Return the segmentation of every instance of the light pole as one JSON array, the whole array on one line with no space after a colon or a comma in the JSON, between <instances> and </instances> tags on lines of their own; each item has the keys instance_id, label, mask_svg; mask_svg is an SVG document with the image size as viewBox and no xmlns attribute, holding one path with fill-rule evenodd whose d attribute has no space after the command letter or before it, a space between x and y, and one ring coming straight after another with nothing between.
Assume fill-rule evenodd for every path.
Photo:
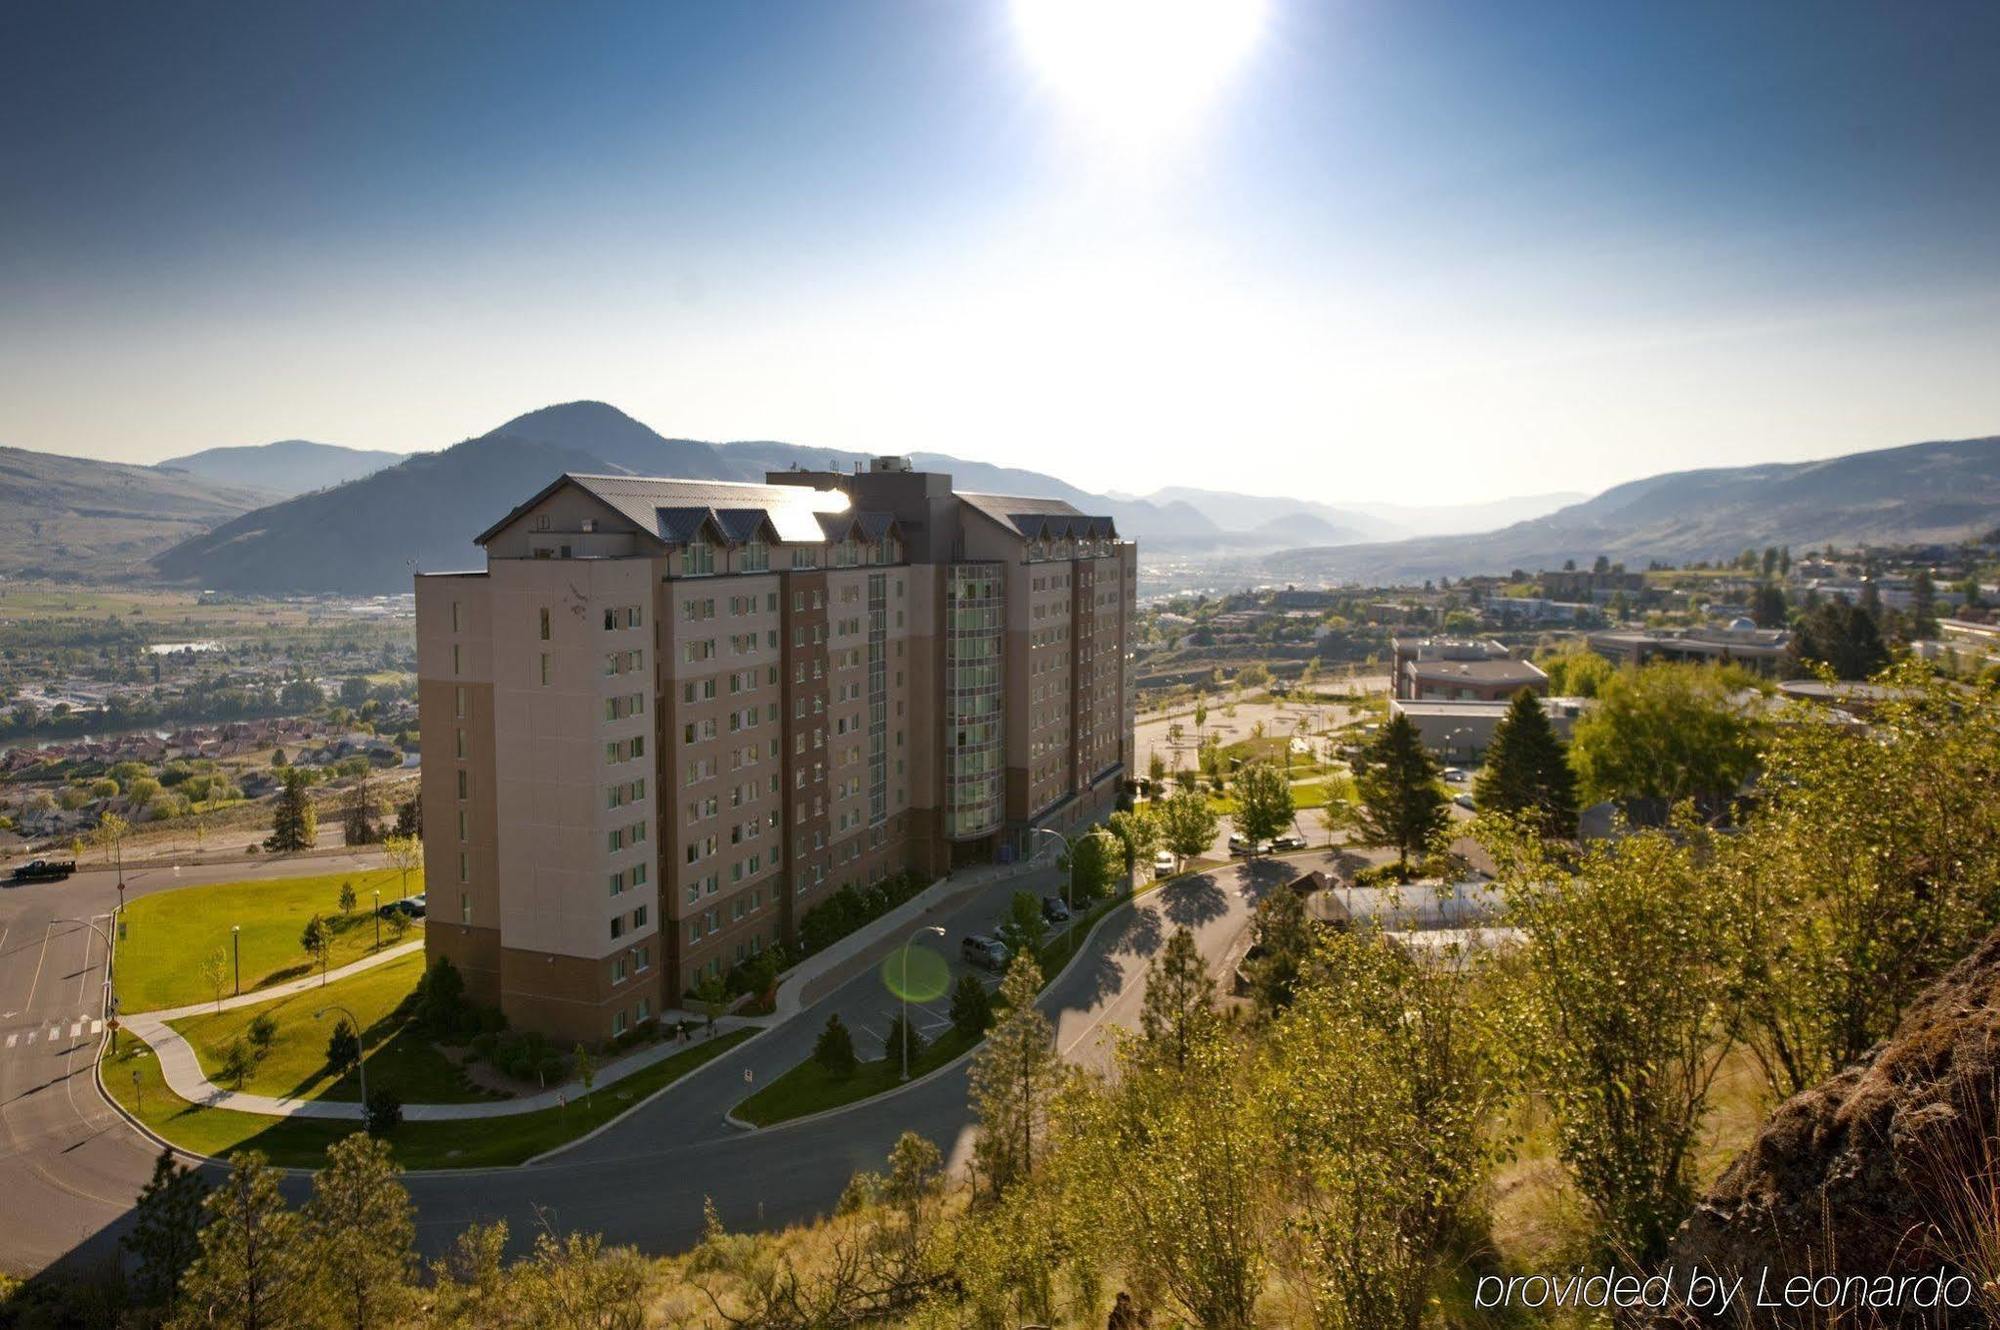
<instances>
[{"instance_id":1,"label":"light pole","mask_svg":"<svg viewBox=\"0 0 2000 1330\"><path fill-rule=\"evenodd\" d=\"M374 910L373 908L375 937L375 950L380 951L381 908L379 899L380 893L379 888L373 890Z\"/></svg>"},{"instance_id":2,"label":"light pole","mask_svg":"<svg viewBox=\"0 0 2000 1330\"><path fill-rule=\"evenodd\" d=\"M231 926L234 976L234 995L240 995L240 926Z\"/></svg>"},{"instance_id":3,"label":"light pole","mask_svg":"<svg viewBox=\"0 0 2000 1330\"><path fill-rule=\"evenodd\" d=\"M901 1026L901 1081L908 1081L909 1037L907 963L910 949L919 935L927 933L943 937L946 931L942 926L927 925L914 930L907 940L902 954L901 973L899 985L902 1015Z\"/></svg>"},{"instance_id":4,"label":"light pole","mask_svg":"<svg viewBox=\"0 0 2000 1330\"><path fill-rule=\"evenodd\" d=\"M358 1021L348 1009L338 1004L332 1004L314 1011L314 1020L320 1020L329 1011L337 1012L344 1016L356 1035L356 1063L361 1099L365 1116L368 1097L366 1085L365 1062L361 1045L361 1029Z\"/></svg>"},{"instance_id":5,"label":"light pole","mask_svg":"<svg viewBox=\"0 0 2000 1330\"><path fill-rule=\"evenodd\" d=\"M1070 934L1073 926L1073 906L1071 902L1074 871L1074 852L1069 838L1063 833L1050 828L1033 828L1034 833L1053 835L1063 844L1068 863L1066 874L1064 892L1064 901L1066 912L1071 916L1065 920L1066 939Z\"/></svg>"}]
</instances>

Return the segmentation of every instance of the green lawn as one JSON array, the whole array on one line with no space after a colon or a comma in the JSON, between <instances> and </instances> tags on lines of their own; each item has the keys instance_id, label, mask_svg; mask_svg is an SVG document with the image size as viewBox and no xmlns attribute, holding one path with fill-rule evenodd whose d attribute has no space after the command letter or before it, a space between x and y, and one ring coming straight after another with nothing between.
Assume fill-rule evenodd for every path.
<instances>
[{"instance_id":1,"label":"green lawn","mask_svg":"<svg viewBox=\"0 0 2000 1330\"><path fill-rule=\"evenodd\" d=\"M900 1056L860 1063L851 1077L835 1079L821 1064L809 1058L738 1104L733 1111L737 1117L762 1127L849 1104L892 1090L902 1082ZM977 1043L949 1030L910 1060L910 1076L912 1080L957 1058Z\"/></svg>"},{"instance_id":2,"label":"green lawn","mask_svg":"<svg viewBox=\"0 0 2000 1330\"><path fill-rule=\"evenodd\" d=\"M467 1122L402 1123L390 1137L396 1160L406 1168L466 1168L516 1165L593 1130L751 1035L750 1030L737 1030L697 1044L620 1082L599 1088L588 1102L576 1101L563 1108ZM158 1135L189 1151L221 1157L240 1149L257 1149L281 1167L319 1167L327 1146L358 1129L359 1123L276 1118L195 1106L166 1089L154 1057L128 1035L102 1065L104 1083L113 1098Z\"/></svg>"},{"instance_id":3,"label":"green lawn","mask_svg":"<svg viewBox=\"0 0 2000 1330\"><path fill-rule=\"evenodd\" d=\"M191 1005L215 998L200 976L201 958L219 952L226 963L225 996L234 989L231 926L240 926L242 992L307 976L313 968L299 943L308 919L317 912L333 924L336 936L328 968L338 968L372 952L377 932L372 914L373 892L379 889L384 902L401 897L400 875L391 869L353 873L225 883L160 892L134 899L125 910L116 961L117 986L124 1011L139 1012ZM352 916L342 917L337 903L342 881L352 881L359 901ZM421 870L409 874L410 894L424 890ZM386 920L380 930L384 947L395 940ZM411 929L405 940L421 938L421 922Z\"/></svg>"},{"instance_id":4,"label":"green lawn","mask_svg":"<svg viewBox=\"0 0 2000 1330\"><path fill-rule=\"evenodd\" d=\"M358 1079L352 1072L336 1080L329 1077L324 1054L337 1014L316 1020L313 1013L337 1003L351 1011L361 1027L370 1089L389 1088L406 1104L468 1102L494 1097L467 1083L460 1070L431 1043L406 1027L395 1011L424 972L425 958L416 952L351 977L270 1002L176 1021L172 1025L196 1051L205 1073L220 1085L224 1051L237 1037L248 1041L248 1028L257 1016L268 1013L278 1022L277 1036L250 1076L238 1088L254 1094L359 1101Z\"/></svg>"}]
</instances>

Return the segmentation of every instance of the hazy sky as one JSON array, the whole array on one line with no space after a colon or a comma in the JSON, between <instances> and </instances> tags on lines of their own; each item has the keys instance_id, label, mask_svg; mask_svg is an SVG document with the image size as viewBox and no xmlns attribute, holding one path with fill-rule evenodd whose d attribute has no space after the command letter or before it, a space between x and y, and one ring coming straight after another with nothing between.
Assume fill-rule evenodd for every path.
<instances>
[{"instance_id":1,"label":"hazy sky","mask_svg":"<svg viewBox=\"0 0 2000 1330\"><path fill-rule=\"evenodd\" d=\"M550 401L602 397L668 434L955 452L1133 492L1175 482L1352 500L1454 501L1602 485L1667 468L1818 456L1921 439L2000 433L2000 4L1946 3L1311 0L1151 0L655 3L43 3L0 11L0 444L129 460L291 436L401 450L442 446Z\"/></svg>"}]
</instances>

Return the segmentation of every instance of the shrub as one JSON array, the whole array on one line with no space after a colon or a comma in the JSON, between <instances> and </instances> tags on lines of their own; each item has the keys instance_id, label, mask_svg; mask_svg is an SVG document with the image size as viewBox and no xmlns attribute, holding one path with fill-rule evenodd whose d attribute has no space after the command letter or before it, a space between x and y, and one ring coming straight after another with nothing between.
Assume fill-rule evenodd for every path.
<instances>
[{"instance_id":1,"label":"shrub","mask_svg":"<svg viewBox=\"0 0 2000 1330\"><path fill-rule=\"evenodd\" d=\"M857 1059L851 1035L837 1012L829 1015L827 1022L816 1042L813 1055L815 1061L836 1079L845 1080L853 1074L857 1065Z\"/></svg>"},{"instance_id":2,"label":"shrub","mask_svg":"<svg viewBox=\"0 0 2000 1330\"><path fill-rule=\"evenodd\" d=\"M900 1011L891 1019L885 1039L885 1058L900 1064L905 1055L905 1040L907 1037L907 1057L912 1064L919 1058L926 1046L924 1038L913 1022L908 1020Z\"/></svg>"},{"instance_id":3,"label":"shrub","mask_svg":"<svg viewBox=\"0 0 2000 1330\"><path fill-rule=\"evenodd\" d=\"M219 1072L224 1079L231 1081L240 1088L255 1064L255 1058L246 1042L239 1038L231 1041L224 1051Z\"/></svg>"},{"instance_id":4,"label":"shrub","mask_svg":"<svg viewBox=\"0 0 2000 1330\"><path fill-rule=\"evenodd\" d=\"M361 1054L361 1045L358 1035L353 1026L345 1017L340 1017L330 1035L326 1050L326 1062L336 1075L342 1074L359 1061Z\"/></svg>"}]
</instances>

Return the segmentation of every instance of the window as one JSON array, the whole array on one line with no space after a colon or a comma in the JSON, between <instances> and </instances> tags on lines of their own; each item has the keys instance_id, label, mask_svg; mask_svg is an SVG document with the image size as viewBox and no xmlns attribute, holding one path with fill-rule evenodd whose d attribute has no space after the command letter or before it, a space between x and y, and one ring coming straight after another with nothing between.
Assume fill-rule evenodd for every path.
<instances>
[{"instance_id":1,"label":"window","mask_svg":"<svg viewBox=\"0 0 2000 1330\"><path fill-rule=\"evenodd\" d=\"M767 571L769 566L768 547L761 541L753 540L744 545L741 556L741 569L746 572L758 572Z\"/></svg>"},{"instance_id":2,"label":"window","mask_svg":"<svg viewBox=\"0 0 2000 1330\"><path fill-rule=\"evenodd\" d=\"M622 955L613 958L610 969L610 980L614 985L624 982L628 975L628 959Z\"/></svg>"},{"instance_id":3,"label":"window","mask_svg":"<svg viewBox=\"0 0 2000 1330\"><path fill-rule=\"evenodd\" d=\"M457 728L455 732L456 755L459 760L465 759L467 750L464 728Z\"/></svg>"},{"instance_id":4,"label":"window","mask_svg":"<svg viewBox=\"0 0 2000 1330\"><path fill-rule=\"evenodd\" d=\"M455 600L451 602L451 628L454 633L462 631L461 603Z\"/></svg>"},{"instance_id":5,"label":"window","mask_svg":"<svg viewBox=\"0 0 2000 1330\"><path fill-rule=\"evenodd\" d=\"M469 797L469 772L461 768L457 773L457 796L461 801Z\"/></svg>"},{"instance_id":6,"label":"window","mask_svg":"<svg viewBox=\"0 0 2000 1330\"><path fill-rule=\"evenodd\" d=\"M539 610L539 636L542 641L551 641L551 613L549 608L544 607Z\"/></svg>"},{"instance_id":7,"label":"window","mask_svg":"<svg viewBox=\"0 0 2000 1330\"><path fill-rule=\"evenodd\" d=\"M609 932L611 939L615 940L623 936L625 929L625 921L622 915L612 917L609 923Z\"/></svg>"},{"instance_id":8,"label":"window","mask_svg":"<svg viewBox=\"0 0 2000 1330\"><path fill-rule=\"evenodd\" d=\"M632 925L634 929L642 928L646 925L648 916L648 906L640 905L632 911Z\"/></svg>"},{"instance_id":9,"label":"window","mask_svg":"<svg viewBox=\"0 0 2000 1330\"><path fill-rule=\"evenodd\" d=\"M684 547L682 558L682 576L698 576L709 575L714 572L714 547L706 540L697 536Z\"/></svg>"},{"instance_id":10,"label":"window","mask_svg":"<svg viewBox=\"0 0 2000 1330\"><path fill-rule=\"evenodd\" d=\"M458 880L462 883L469 882L469 858L466 852L461 852L458 856Z\"/></svg>"},{"instance_id":11,"label":"window","mask_svg":"<svg viewBox=\"0 0 2000 1330\"><path fill-rule=\"evenodd\" d=\"M470 925L472 921L472 911L469 893L463 892L459 893L460 914L461 925Z\"/></svg>"},{"instance_id":12,"label":"window","mask_svg":"<svg viewBox=\"0 0 2000 1330\"><path fill-rule=\"evenodd\" d=\"M551 657L549 653L541 652L539 660L539 674L540 684L545 687L551 683L552 672Z\"/></svg>"},{"instance_id":13,"label":"window","mask_svg":"<svg viewBox=\"0 0 2000 1330\"><path fill-rule=\"evenodd\" d=\"M461 646L457 643L452 643L452 671L454 675L462 673L461 664Z\"/></svg>"}]
</instances>

